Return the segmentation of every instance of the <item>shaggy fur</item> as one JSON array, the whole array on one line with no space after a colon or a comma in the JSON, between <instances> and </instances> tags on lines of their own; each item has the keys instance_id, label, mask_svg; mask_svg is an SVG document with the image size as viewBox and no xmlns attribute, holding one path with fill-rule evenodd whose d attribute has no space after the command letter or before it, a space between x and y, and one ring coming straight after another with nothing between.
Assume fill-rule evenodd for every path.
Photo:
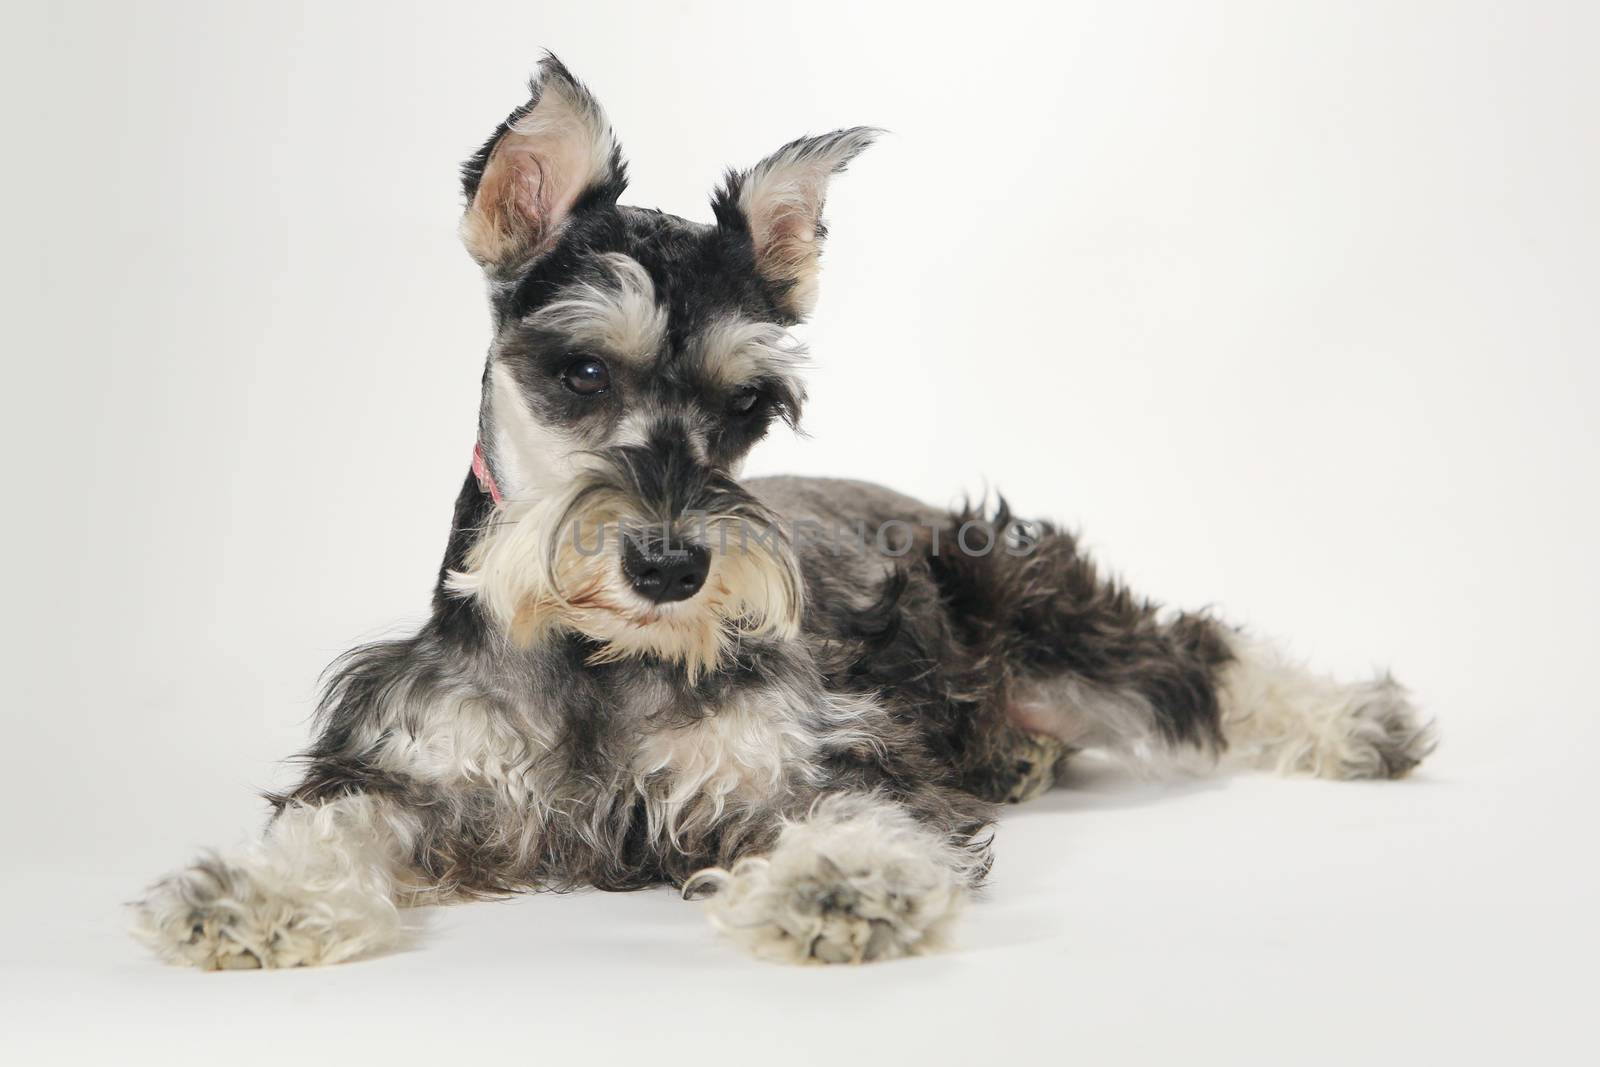
<instances>
[{"instance_id":1,"label":"shaggy fur","mask_svg":"<svg viewBox=\"0 0 1600 1067\"><path fill-rule=\"evenodd\" d=\"M335 963L397 944L403 907L534 889L682 887L728 937L764 957L793 962L855 962L918 954L939 946L988 867L994 805L1040 794L1073 751L1093 748L1147 765L1186 757L1330 777L1398 777L1430 751L1431 734L1390 679L1348 686L1313 675L1209 616L1163 611L1103 576L1068 533L994 509L942 512L878 486L829 479L737 479L744 456L774 423L800 420L804 351L787 331L814 303L827 182L873 140L869 129L798 139L749 170L730 173L714 197L712 225L617 204L627 179L619 145L595 98L553 57L541 64L529 97L465 166L463 240L486 273L495 332L484 373L477 463L459 491L429 621L413 637L358 647L332 666L299 784L279 797L266 835L238 852L208 856L156 883L134 907L136 932L166 959L209 969Z\"/></svg>"}]
</instances>

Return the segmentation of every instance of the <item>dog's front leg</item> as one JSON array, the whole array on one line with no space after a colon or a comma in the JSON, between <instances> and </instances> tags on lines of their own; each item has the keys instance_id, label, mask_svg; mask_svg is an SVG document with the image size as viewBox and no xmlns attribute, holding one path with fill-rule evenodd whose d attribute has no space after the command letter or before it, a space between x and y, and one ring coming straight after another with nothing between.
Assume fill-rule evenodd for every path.
<instances>
[{"instance_id":1,"label":"dog's front leg","mask_svg":"<svg viewBox=\"0 0 1600 1067\"><path fill-rule=\"evenodd\" d=\"M365 794L352 794L317 804L289 803L274 819L261 839L233 853L208 855L156 883L133 905L135 934L168 960L209 969L288 967L336 963L394 945L402 930L396 901L415 829L414 821L392 801Z\"/></svg>"},{"instance_id":2,"label":"dog's front leg","mask_svg":"<svg viewBox=\"0 0 1600 1067\"><path fill-rule=\"evenodd\" d=\"M852 963L919 954L941 946L986 862L982 852L921 823L906 808L876 793L832 793L819 798L804 817L785 822L770 852L738 858L729 869L714 868L699 872L685 884L686 898L711 893L704 907L717 928L761 957L786 962Z\"/></svg>"}]
</instances>

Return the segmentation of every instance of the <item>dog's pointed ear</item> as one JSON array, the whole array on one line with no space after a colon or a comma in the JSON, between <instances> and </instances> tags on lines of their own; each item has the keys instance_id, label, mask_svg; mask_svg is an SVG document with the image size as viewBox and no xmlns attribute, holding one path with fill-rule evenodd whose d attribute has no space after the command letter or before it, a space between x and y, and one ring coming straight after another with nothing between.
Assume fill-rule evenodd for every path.
<instances>
[{"instance_id":1,"label":"dog's pointed ear","mask_svg":"<svg viewBox=\"0 0 1600 1067\"><path fill-rule=\"evenodd\" d=\"M815 304L821 245L826 232L821 215L829 181L883 132L874 128L857 127L793 141L747 171L730 171L713 198L713 210L719 227L732 239L747 243L754 255L756 271L770 285L779 308L795 321L805 318Z\"/></svg>"},{"instance_id":2,"label":"dog's pointed ear","mask_svg":"<svg viewBox=\"0 0 1600 1067\"><path fill-rule=\"evenodd\" d=\"M614 203L626 187L626 165L605 114L592 95L555 56L547 54L530 81L530 99L505 120L480 150L463 167L463 186L468 205L461 226L462 239L475 260L491 272L519 266L548 251L574 212Z\"/></svg>"}]
</instances>

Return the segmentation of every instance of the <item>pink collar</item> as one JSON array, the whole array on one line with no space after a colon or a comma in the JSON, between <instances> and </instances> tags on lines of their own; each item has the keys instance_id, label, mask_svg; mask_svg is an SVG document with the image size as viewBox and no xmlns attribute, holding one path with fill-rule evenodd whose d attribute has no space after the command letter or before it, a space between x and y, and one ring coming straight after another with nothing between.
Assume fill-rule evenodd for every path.
<instances>
[{"instance_id":1,"label":"pink collar","mask_svg":"<svg viewBox=\"0 0 1600 1067\"><path fill-rule=\"evenodd\" d=\"M478 482L480 490L488 494L491 498L494 504L498 506L502 504L502 497L494 478L489 469L482 450L481 443L475 443L472 462L472 471Z\"/></svg>"}]
</instances>

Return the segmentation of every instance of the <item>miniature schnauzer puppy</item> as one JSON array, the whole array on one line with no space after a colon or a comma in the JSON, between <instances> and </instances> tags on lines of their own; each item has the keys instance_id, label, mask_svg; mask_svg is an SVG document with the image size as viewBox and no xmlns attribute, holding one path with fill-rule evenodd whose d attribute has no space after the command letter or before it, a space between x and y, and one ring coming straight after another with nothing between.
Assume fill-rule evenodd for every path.
<instances>
[{"instance_id":1,"label":"miniature schnauzer puppy","mask_svg":"<svg viewBox=\"0 0 1600 1067\"><path fill-rule=\"evenodd\" d=\"M1432 733L1389 677L1348 685L1313 674L1208 615L1165 612L1103 576L1068 533L997 510L945 512L869 483L811 478L738 479L743 458L777 421L794 425L802 414L804 349L788 331L813 309L828 182L875 138L861 127L793 141L748 170L730 172L713 196L711 224L617 203L627 183L622 154L598 102L553 56L540 63L530 94L464 167L464 244L486 273L493 323L472 465L458 496L430 619L414 637L357 647L332 667L301 782L281 796L263 836L236 852L209 854L155 884L133 907L137 934L166 959L209 969L329 964L386 949L403 936L402 908L534 889L679 887L725 935L767 959L859 963L934 950L990 867L989 830L997 805L1046 790L1070 754L1089 748L1149 763L1181 757L1332 778L1398 778L1431 751Z\"/></svg>"}]
</instances>

